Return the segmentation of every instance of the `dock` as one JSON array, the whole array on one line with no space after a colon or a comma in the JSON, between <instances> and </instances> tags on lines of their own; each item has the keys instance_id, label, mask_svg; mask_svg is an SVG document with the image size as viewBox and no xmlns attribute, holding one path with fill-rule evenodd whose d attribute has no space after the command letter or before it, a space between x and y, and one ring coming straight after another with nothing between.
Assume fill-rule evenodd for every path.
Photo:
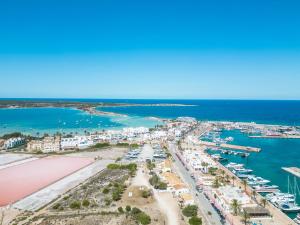
<instances>
[{"instance_id":1,"label":"dock","mask_svg":"<svg viewBox=\"0 0 300 225\"><path fill-rule=\"evenodd\" d=\"M284 169L285 171L290 173L300 178L300 168L296 167L282 167L283 171Z\"/></svg>"},{"instance_id":2,"label":"dock","mask_svg":"<svg viewBox=\"0 0 300 225\"><path fill-rule=\"evenodd\" d=\"M265 135L261 135L257 136L248 136L251 138L258 138L273 139L300 139L300 135L281 135L277 136Z\"/></svg>"},{"instance_id":3,"label":"dock","mask_svg":"<svg viewBox=\"0 0 300 225\"><path fill-rule=\"evenodd\" d=\"M223 144L218 145L217 143L205 141L200 141L200 144L212 147L218 147L230 149L245 151L252 152L260 152L261 150L260 148L245 146L236 145L228 144L223 143Z\"/></svg>"}]
</instances>

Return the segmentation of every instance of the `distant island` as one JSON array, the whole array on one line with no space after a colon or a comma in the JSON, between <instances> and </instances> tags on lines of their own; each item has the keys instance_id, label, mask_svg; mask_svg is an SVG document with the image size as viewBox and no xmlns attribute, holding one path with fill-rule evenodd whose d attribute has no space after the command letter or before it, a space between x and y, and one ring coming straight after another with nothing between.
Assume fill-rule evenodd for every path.
<instances>
[{"instance_id":1,"label":"distant island","mask_svg":"<svg viewBox=\"0 0 300 225\"><path fill-rule=\"evenodd\" d=\"M23 100L0 100L0 109L19 108L47 108L54 107L61 108L73 108L84 111L91 114L96 115L100 115L121 116L125 116L127 115L112 112L108 112L96 109L103 107L143 107L147 106L152 107L150 106L161 107L170 107L191 106L195 105L177 104L170 104L166 103L160 104L147 104L125 103L113 103L95 102L91 102L69 101L62 101L58 100L54 101L50 100Z\"/></svg>"}]
</instances>

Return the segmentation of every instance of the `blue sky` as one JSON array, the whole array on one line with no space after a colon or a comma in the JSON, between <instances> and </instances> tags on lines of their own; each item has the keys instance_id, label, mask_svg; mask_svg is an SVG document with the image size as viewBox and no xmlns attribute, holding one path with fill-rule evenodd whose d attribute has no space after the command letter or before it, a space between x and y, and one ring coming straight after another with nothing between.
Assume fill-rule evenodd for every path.
<instances>
[{"instance_id":1,"label":"blue sky","mask_svg":"<svg viewBox=\"0 0 300 225\"><path fill-rule=\"evenodd\" d=\"M300 13L300 2L287 0L243 1L238 0L218 1L193 1L189 0L181 1L130 1L100 0L102 1L50 0L7 1L0 0L0 76L1 80L0 97L27 97L112 98L204 98L257 99L300 99Z\"/></svg>"}]
</instances>

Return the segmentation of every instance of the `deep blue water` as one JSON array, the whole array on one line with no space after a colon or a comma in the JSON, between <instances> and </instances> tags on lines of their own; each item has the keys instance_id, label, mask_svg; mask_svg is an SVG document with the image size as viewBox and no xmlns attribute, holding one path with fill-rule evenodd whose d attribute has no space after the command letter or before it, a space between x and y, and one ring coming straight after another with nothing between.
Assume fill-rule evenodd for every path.
<instances>
[{"instance_id":1,"label":"deep blue water","mask_svg":"<svg viewBox=\"0 0 300 225\"><path fill-rule=\"evenodd\" d=\"M195 105L187 107L186 106L170 107L153 106L141 107L114 107L102 108L101 110L140 116L154 116L166 118L175 118L181 116L189 116L194 117L200 120L236 121L254 122L261 123L295 125L300 125L300 101L257 101L251 100L247 101L237 100L128 100L128 102L141 103L173 103Z\"/></svg>"}]
</instances>

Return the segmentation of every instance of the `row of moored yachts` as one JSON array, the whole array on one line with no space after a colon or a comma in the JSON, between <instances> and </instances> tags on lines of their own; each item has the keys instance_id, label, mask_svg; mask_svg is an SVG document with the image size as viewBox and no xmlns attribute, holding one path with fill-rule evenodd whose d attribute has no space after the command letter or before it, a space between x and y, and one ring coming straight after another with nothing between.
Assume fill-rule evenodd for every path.
<instances>
[{"instance_id":1,"label":"row of moored yachts","mask_svg":"<svg viewBox=\"0 0 300 225\"><path fill-rule=\"evenodd\" d=\"M290 188L289 180L288 185L289 193L283 193L279 190L277 185L269 185L270 181L258 176L252 175L253 170L244 168L243 164L234 163L230 163L225 166L234 173L238 177L241 179L246 180L248 185L258 192L269 193L266 195L266 199L275 206L285 212L300 212L300 206L297 205L296 201L296 197L299 189L295 179L294 188Z\"/></svg>"}]
</instances>

